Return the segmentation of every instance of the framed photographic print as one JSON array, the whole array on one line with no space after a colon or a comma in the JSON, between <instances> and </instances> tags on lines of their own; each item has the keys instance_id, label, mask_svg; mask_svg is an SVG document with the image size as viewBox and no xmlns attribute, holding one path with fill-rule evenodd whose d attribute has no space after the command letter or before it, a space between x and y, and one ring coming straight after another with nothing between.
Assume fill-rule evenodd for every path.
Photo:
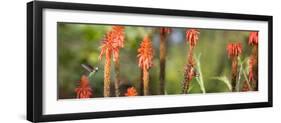
<instances>
[{"instance_id":1,"label":"framed photographic print","mask_svg":"<svg viewBox=\"0 0 281 123\"><path fill-rule=\"evenodd\" d=\"M147 8L73 3L34 1L27 3L27 108L27 119L34 122L99 118L144 115L176 113L219 110L266 107L272 107L272 23L272 16L224 13Z\"/></svg>"}]
</instances>

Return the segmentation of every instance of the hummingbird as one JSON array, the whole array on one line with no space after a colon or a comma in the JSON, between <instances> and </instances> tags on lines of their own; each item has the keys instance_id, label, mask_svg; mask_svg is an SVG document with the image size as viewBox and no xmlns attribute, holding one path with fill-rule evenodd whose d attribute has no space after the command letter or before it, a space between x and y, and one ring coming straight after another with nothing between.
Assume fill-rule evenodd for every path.
<instances>
[{"instance_id":1,"label":"hummingbird","mask_svg":"<svg viewBox=\"0 0 281 123\"><path fill-rule=\"evenodd\" d=\"M90 77L94 75L98 72L99 68L98 67L94 67L88 64L81 64L81 66L89 72L89 77Z\"/></svg>"}]
</instances>

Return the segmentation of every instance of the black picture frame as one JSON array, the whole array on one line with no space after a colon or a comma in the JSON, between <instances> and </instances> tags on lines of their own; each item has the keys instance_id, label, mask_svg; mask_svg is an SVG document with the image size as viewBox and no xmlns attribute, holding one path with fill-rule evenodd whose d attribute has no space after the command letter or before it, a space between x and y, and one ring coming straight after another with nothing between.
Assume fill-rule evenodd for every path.
<instances>
[{"instance_id":1,"label":"black picture frame","mask_svg":"<svg viewBox=\"0 0 281 123\"><path fill-rule=\"evenodd\" d=\"M70 120L87 119L130 116L143 115L163 114L176 113L207 111L219 110L240 109L250 108L269 107L273 107L272 87L273 79L272 69L273 51L272 47L273 43L273 34L272 30L273 24L273 16L255 15L242 14L224 13L211 12L193 11L177 10L163 9L149 8L131 7L119 6L97 5L90 4L72 3L54 2L38 1L34 1L27 3L27 120L34 122L55 121ZM184 16L194 17L213 18L229 19L242 20L251 20L264 21L268 22L268 91L268 101L264 102L250 103L233 104L215 105L183 107L168 108L148 109L117 111L98 112L86 113L81 113L46 115L42 114L43 108L43 98L42 91L43 87L42 82L42 75L43 71L42 62L42 44L43 46L42 39L42 19L43 15L42 10L46 8L55 9L75 10L94 11L107 12L130 13L157 15Z\"/></svg>"}]
</instances>

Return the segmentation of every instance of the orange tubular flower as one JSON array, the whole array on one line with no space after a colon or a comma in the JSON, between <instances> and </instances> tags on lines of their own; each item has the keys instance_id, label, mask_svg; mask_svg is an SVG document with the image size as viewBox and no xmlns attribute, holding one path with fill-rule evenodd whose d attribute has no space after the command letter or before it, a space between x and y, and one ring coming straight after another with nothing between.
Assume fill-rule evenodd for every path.
<instances>
[{"instance_id":1,"label":"orange tubular flower","mask_svg":"<svg viewBox=\"0 0 281 123\"><path fill-rule=\"evenodd\" d=\"M152 44L148 36L144 37L144 38L141 44L139 50L138 48L138 53L137 57L139 58L138 62L138 66L143 69L146 69L147 70L151 68L153 64L152 62L153 56L153 51Z\"/></svg>"},{"instance_id":2,"label":"orange tubular flower","mask_svg":"<svg viewBox=\"0 0 281 123\"><path fill-rule=\"evenodd\" d=\"M258 44L258 32L250 32L248 43L251 45L253 45L257 46Z\"/></svg>"},{"instance_id":3,"label":"orange tubular flower","mask_svg":"<svg viewBox=\"0 0 281 123\"><path fill-rule=\"evenodd\" d=\"M124 46L124 27L122 26L113 26L112 29L112 31L114 35L114 40L113 38L114 41L112 42L116 42L119 48L123 48Z\"/></svg>"},{"instance_id":4,"label":"orange tubular flower","mask_svg":"<svg viewBox=\"0 0 281 123\"><path fill-rule=\"evenodd\" d=\"M128 96L137 96L138 94L135 88L133 87L129 87L131 88L128 88L126 93L123 95Z\"/></svg>"},{"instance_id":5,"label":"orange tubular flower","mask_svg":"<svg viewBox=\"0 0 281 123\"><path fill-rule=\"evenodd\" d=\"M113 55L113 61L116 61L119 57L119 48L125 47L124 46L124 31L123 33L124 27L122 26L113 26L111 31L108 32L105 37L102 43L100 56L99 57L100 60L103 54L106 54L106 51L110 53L107 54L110 55L105 57L111 57L111 52Z\"/></svg>"},{"instance_id":6,"label":"orange tubular flower","mask_svg":"<svg viewBox=\"0 0 281 123\"><path fill-rule=\"evenodd\" d=\"M199 38L199 36L200 32L196 29L188 29L186 32L186 39L190 44L190 45L192 48L196 45Z\"/></svg>"},{"instance_id":7,"label":"orange tubular flower","mask_svg":"<svg viewBox=\"0 0 281 123\"><path fill-rule=\"evenodd\" d=\"M227 45L227 49L228 55L229 57L233 57L237 56L242 53L242 47L241 43L231 43Z\"/></svg>"},{"instance_id":8,"label":"orange tubular flower","mask_svg":"<svg viewBox=\"0 0 281 123\"><path fill-rule=\"evenodd\" d=\"M118 57L119 48L116 42L115 43L113 39L114 35L112 31L111 31L107 33L102 43L100 56L99 57L100 61L102 59L102 55L104 55L105 53L106 57L107 58L111 58L111 55L113 52L114 58L118 58L119 56Z\"/></svg>"},{"instance_id":9,"label":"orange tubular flower","mask_svg":"<svg viewBox=\"0 0 281 123\"><path fill-rule=\"evenodd\" d=\"M83 75L80 80L80 84L79 85L75 90L77 96L75 97L80 98L90 98L92 95L92 90L89 84L89 80L87 76Z\"/></svg>"}]
</instances>

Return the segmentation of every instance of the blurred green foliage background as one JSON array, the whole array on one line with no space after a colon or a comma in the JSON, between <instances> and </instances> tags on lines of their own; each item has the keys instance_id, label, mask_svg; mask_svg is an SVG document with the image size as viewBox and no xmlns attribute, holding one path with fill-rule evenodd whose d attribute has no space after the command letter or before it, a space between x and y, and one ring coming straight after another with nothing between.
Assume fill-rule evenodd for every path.
<instances>
[{"instance_id":1,"label":"blurred green foliage background","mask_svg":"<svg viewBox=\"0 0 281 123\"><path fill-rule=\"evenodd\" d=\"M78 84L78 82L83 74L87 75L85 69L81 67L81 64L89 64L95 67L99 67L99 70L93 78L91 78L91 85L94 97L103 97L103 73L104 57L101 61L97 60L100 53L100 45L107 31L111 30L111 25L88 24L70 23L65 23L59 22L57 25L58 31L57 35L58 47L58 91L59 99L75 98L76 96L74 90ZM203 77L205 88L207 93L222 92L230 92L226 84L217 80L211 78L216 77L226 76L229 80L231 76L231 60L228 58L226 50L227 43L240 41L243 47L243 51L241 57L242 60L247 60L251 52L251 47L247 44L249 31L210 29L199 29L200 33L199 37L199 41L195 49L194 56L196 57L200 54L201 76ZM125 47L121 49L120 53L121 87L121 93L124 93L127 87L134 86L139 92L140 84L140 70L137 64L137 50L143 37L148 33L152 33L152 39L154 50L154 58L153 62L154 66L150 70L150 91L153 96L159 94L159 44L160 40L159 27L149 27L125 26ZM167 42L166 71L166 80L165 94L181 94L182 90L183 72L187 54L188 46L186 42L185 35L186 28L172 28L172 30L168 37ZM201 93L200 87L196 80L194 79L191 84L190 93ZM111 76L112 88L114 88L114 75L113 62L112 64Z\"/></svg>"}]
</instances>

